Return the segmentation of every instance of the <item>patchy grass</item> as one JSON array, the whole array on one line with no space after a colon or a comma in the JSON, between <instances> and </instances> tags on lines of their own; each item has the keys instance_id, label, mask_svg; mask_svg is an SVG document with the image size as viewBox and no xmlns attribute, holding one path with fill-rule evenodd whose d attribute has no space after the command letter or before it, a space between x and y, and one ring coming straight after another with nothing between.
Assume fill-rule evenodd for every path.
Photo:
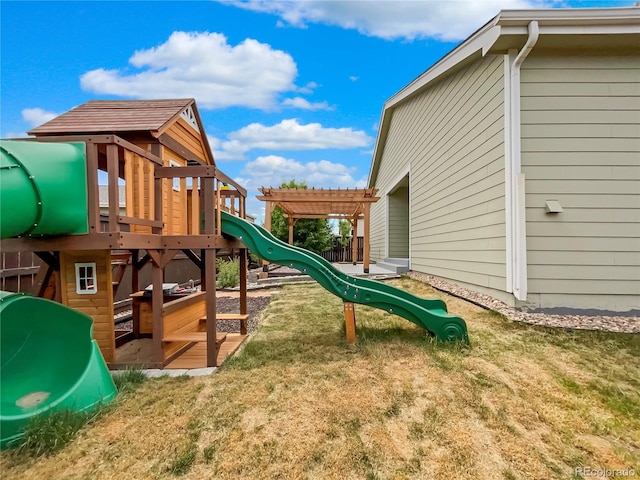
<instances>
[{"instance_id":1,"label":"patchy grass","mask_svg":"<svg viewBox=\"0 0 640 480\"><path fill-rule=\"evenodd\" d=\"M515 323L457 298L445 297L450 310L467 319L472 346L436 344L424 331L401 318L357 305L358 345L345 343L341 301L314 285L288 286L272 301L257 332L239 355L231 359L216 375L204 378L161 378L147 380L79 434L67 447L47 457L35 459L4 452L0 458L3 479L166 478L338 478L393 479L434 478L489 479L576 478L575 467L640 470L640 337L635 335L555 330ZM395 283L422 296L440 295L425 285L403 277Z\"/></svg>"},{"instance_id":2,"label":"patchy grass","mask_svg":"<svg viewBox=\"0 0 640 480\"><path fill-rule=\"evenodd\" d=\"M113 376L114 383L119 393L130 393L134 391L143 383L148 379L140 369L127 369L125 370L116 372Z\"/></svg>"},{"instance_id":3,"label":"patchy grass","mask_svg":"<svg viewBox=\"0 0 640 480\"><path fill-rule=\"evenodd\" d=\"M13 453L17 457L38 457L51 455L65 447L85 425L96 419L104 410L103 406L91 411L79 412L65 409L50 412L44 415L32 418L26 425L23 437L18 440Z\"/></svg>"}]
</instances>

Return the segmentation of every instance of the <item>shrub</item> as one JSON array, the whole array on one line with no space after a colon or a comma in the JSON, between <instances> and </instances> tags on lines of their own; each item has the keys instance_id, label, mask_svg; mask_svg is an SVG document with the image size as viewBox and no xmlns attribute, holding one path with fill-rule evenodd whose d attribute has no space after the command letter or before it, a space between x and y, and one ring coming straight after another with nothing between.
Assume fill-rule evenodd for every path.
<instances>
[{"instance_id":1,"label":"shrub","mask_svg":"<svg viewBox=\"0 0 640 480\"><path fill-rule=\"evenodd\" d=\"M261 266L262 264L262 258L252 252L249 252L249 256L250 264L255 264Z\"/></svg>"},{"instance_id":2,"label":"shrub","mask_svg":"<svg viewBox=\"0 0 640 480\"><path fill-rule=\"evenodd\" d=\"M217 261L218 272L217 283L217 287L222 288L234 287L238 286L240 280L239 265L238 260L228 261L219 258Z\"/></svg>"}]
</instances>

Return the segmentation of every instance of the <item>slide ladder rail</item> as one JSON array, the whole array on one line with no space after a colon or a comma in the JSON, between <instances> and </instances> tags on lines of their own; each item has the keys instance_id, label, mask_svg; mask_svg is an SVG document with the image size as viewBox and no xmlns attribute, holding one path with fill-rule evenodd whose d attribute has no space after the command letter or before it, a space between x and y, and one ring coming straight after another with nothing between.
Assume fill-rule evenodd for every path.
<instances>
[{"instance_id":1,"label":"slide ladder rail","mask_svg":"<svg viewBox=\"0 0 640 480\"><path fill-rule=\"evenodd\" d=\"M289 245L276 238L263 228L222 211L222 232L239 239L252 251L262 258L272 262L293 267L309 275L330 292L340 297L346 302L352 302L371 306L400 316L429 331L440 341L460 340L468 343L467 325L461 317L447 313L443 302L438 299L429 301L412 295L405 291L377 281L348 276L334 268L331 264L321 257L303 249Z\"/></svg>"}]
</instances>

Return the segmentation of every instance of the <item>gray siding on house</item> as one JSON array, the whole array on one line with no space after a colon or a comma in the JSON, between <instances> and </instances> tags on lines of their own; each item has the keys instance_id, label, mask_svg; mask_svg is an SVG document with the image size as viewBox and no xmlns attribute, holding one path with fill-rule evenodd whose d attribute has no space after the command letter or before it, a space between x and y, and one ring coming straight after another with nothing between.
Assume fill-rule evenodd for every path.
<instances>
[{"instance_id":1,"label":"gray siding on house","mask_svg":"<svg viewBox=\"0 0 640 480\"><path fill-rule=\"evenodd\" d=\"M521 74L522 169L526 179L527 256L529 300L540 307L553 307L598 308L622 311L640 307L640 57L538 57L532 56L523 63ZM558 214L545 214L545 200L559 200L564 210Z\"/></svg>"},{"instance_id":2,"label":"gray siding on house","mask_svg":"<svg viewBox=\"0 0 640 480\"><path fill-rule=\"evenodd\" d=\"M409 190L410 194L411 258L413 270L503 291L506 287L505 271L504 126L504 69L502 56L489 56L474 61L400 104L394 108L375 186L380 189L381 200L372 208L372 258L377 259L384 255L386 194L398 177L410 167Z\"/></svg>"},{"instance_id":3,"label":"gray siding on house","mask_svg":"<svg viewBox=\"0 0 640 480\"><path fill-rule=\"evenodd\" d=\"M376 203L372 204L371 209L370 240L370 259L373 261L382 261L385 256L385 218L386 198L381 197Z\"/></svg>"},{"instance_id":4,"label":"gray siding on house","mask_svg":"<svg viewBox=\"0 0 640 480\"><path fill-rule=\"evenodd\" d=\"M408 196L409 194L408 187L401 187L387 197L389 203L388 218L389 239L388 252L388 256L394 258L409 258L409 209Z\"/></svg>"}]
</instances>

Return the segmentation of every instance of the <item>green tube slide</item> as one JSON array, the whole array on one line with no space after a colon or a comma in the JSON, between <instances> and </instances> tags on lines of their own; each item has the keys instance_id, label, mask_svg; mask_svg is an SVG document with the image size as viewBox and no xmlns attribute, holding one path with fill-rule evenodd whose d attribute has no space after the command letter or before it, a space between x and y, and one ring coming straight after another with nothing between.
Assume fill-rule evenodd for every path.
<instances>
[{"instance_id":1,"label":"green tube slide","mask_svg":"<svg viewBox=\"0 0 640 480\"><path fill-rule=\"evenodd\" d=\"M340 271L322 257L306 250L282 242L265 229L222 211L222 232L241 240L249 249L262 258L278 264L291 266L311 276L327 290L346 301L372 306L400 316L425 329L431 333L440 341L458 340L469 343L466 323L458 316L447 313L445 303L439 299L424 299L384 283L368 279L349 276Z\"/></svg>"},{"instance_id":2,"label":"green tube slide","mask_svg":"<svg viewBox=\"0 0 640 480\"><path fill-rule=\"evenodd\" d=\"M0 239L31 235L67 235L88 233L87 197L85 147L84 143L58 143L0 140Z\"/></svg>"},{"instance_id":3,"label":"green tube slide","mask_svg":"<svg viewBox=\"0 0 640 480\"><path fill-rule=\"evenodd\" d=\"M87 411L112 400L116 395L116 389L97 344L92 338L92 318L55 302L35 297L7 292L0 292L0 448L10 447L19 440L26 424L33 418L54 410L68 409L76 411Z\"/></svg>"}]
</instances>

